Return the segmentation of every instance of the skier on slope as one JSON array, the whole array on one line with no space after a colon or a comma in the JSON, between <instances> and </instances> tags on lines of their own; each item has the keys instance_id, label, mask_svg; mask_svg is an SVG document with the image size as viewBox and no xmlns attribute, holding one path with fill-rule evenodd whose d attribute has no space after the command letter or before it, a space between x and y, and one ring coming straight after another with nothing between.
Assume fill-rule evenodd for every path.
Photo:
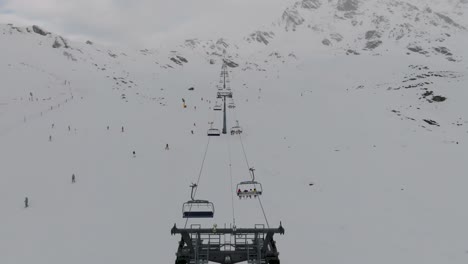
<instances>
[{"instance_id":1,"label":"skier on slope","mask_svg":"<svg viewBox=\"0 0 468 264\"><path fill-rule=\"evenodd\" d=\"M28 208L29 206L29 201L28 197L25 197L24 204L25 204L25 208Z\"/></svg>"},{"instance_id":2,"label":"skier on slope","mask_svg":"<svg viewBox=\"0 0 468 264\"><path fill-rule=\"evenodd\" d=\"M75 183L76 182L75 178L75 174L72 174L72 183Z\"/></svg>"},{"instance_id":3,"label":"skier on slope","mask_svg":"<svg viewBox=\"0 0 468 264\"><path fill-rule=\"evenodd\" d=\"M169 150L169 146L170 145L166 144L165 150Z\"/></svg>"}]
</instances>

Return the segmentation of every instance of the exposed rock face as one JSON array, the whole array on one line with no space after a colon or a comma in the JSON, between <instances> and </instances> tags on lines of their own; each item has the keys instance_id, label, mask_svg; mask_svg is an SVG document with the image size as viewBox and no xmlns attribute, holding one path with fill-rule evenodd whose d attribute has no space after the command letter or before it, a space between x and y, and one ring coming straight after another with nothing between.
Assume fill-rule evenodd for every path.
<instances>
[{"instance_id":1,"label":"exposed rock face","mask_svg":"<svg viewBox=\"0 0 468 264\"><path fill-rule=\"evenodd\" d=\"M175 56L169 58L170 60L178 65L183 65L184 63L188 63L188 60L185 58L179 55L175 55Z\"/></svg>"},{"instance_id":2,"label":"exposed rock face","mask_svg":"<svg viewBox=\"0 0 468 264\"><path fill-rule=\"evenodd\" d=\"M69 47L70 49L70 46L67 40L64 38L60 36L59 38L61 39L64 45L64 47L68 49Z\"/></svg>"},{"instance_id":3,"label":"exposed rock face","mask_svg":"<svg viewBox=\"0 0 468 264\"><path fill-rule=\"evenodd\" d=\"M357 0L339 0L337 5L337 9L340 11L347 11L345 12L351 11L355 11L358 9L359 5L359 1Z\"/></svg>"},{"instance_id":4,"label":"exposed rock face","mask_svg":"<svg viewBox=\"0 0 468 264\"><path fill-rule=\"evenodd\" d=\"M359 55L361 54L356 51L351 49L350 50L349 48L346 52L346 55Z\"/></svg>"},{"instance_id":5,"label":"exposed rock face","mask_svg":"<svg viewBox=\"0 0 468 264\"><path fill-rule=\"evenodd\" d=\"M70 48L70 47L67 40L66 41L63 37L59 36L57 37L56 37L54 42L52 46L54 48L59 48L63 46L65 47L63 48Z\"/></svg>"},{"instance_id":6,"label":"exposed rock face","mask_svg":"<svg viewBox=\"0 0 468 264\"><path fill-rule=\"evenodd\" d=\"M338 42L342 41L343 40L343 36L341 34L337 33L332 33L331 35L330 33L330 38Z\"/></svg>"},{"instance_id":7,"label":"exposed rock face","mask_svg":"<svg viewBox=\"0 0 468 264\"><path fill-rule=\"evenodd\" d=\"M184 63L188 63L188 60L185 58L181 56L177 55L176 57L182 62Z\"/></svg>"},{"instance_id":8,"label":"exposed rock face","mask_svg":"<svg viewBox=\"0 0 468 264\"><path fill-rule=\"evenodd\" d=\"M376 48L382 44L383 42L380 40L374 40L372 41L368 41L366 44L366 45L365 49L370 50L372 50Z\"/></svg>"},{"instance_id":9,"label":"exposed rock face","mask_svg":"<svg viewBox=\"0 0 468 264\"><path fill-rule=\"evenodd\" d=\"M45 36L49 34L50 34L50 33L42 29L38 26L37 25L33 25L32 28L34 32L40 35Z\"/></svg>"},{"instance_id":10,"label":"exposed rock face","mask_svg":"<svg viewBox=\"0 0 468 264\"><path fill-rule=\"evenodd\" d=\"M62 47L62 45L58 39L59 38L56 38L52 46L54 48L58 48Z\"/></svg>"},{"instance_id":11,"label":"exposed rock face","mask_svg":"<svg viewBox=\"0 0 468 264\"><path fill-rule=\"evenodd\" d=\"M321 4L320 0L303 0L301 4L302 8L309 9L317 9L321 7L322 3Z\"/></svg>"},{"instance_id":12,"label":"exposed rock face","mask_svg":"<svg viewBox=\"0 0 468 264\"><path fill-rule=\"evenodd\" d=\"M63 54L64 56L73 61L77 61L77 59L73 56L74 55L66 51L64 51Z\"/></svg>"},{"instance_id":13,"label":"exposed rock face","mask_svg":"<svg viewBox=\"0 0 468 264\"><path fill-rule=\"evenodd\" d=\"M182 65L182 62L178 60L174 57L170 58L170 60L179 65Z\"/></svg>"},{"instance_id":14,"label":"exposed rock face","mask_svg":"<svg viewBox=\"0 0 468 264\"><path fill-rule=\"evenodd\" d=\"M442 19L444 22L448 24L456 27L460 29L465 29L465 28L454 21L449 17L440 13L435 13L438 17Z\"/></svg>"},{"instance_id":15,"label":"exposed rock face","mask_svg":"<svg viewBox=\"0 0 468 264\"><path fill-rule=\"evenodd\" d=\"M296 9L292 9L288 8L283 13L282 18L285 23L285 28L287 31L290 27L294 32L296 28L296 26L300 25L305 22L304 18L302 18Z\"/></svg>"},{"instance_id":16,"label":"exposed rock face","mask_svg":"<svg viewBox=\"0 0 468 264\"><path fill-rule=\"evenodd\" d=\"M447 56L451 56L453 55L448 48L444 47L434 47L434 50L439 53Z\"/></svg>"},{"instance_id":17,"label":"exposed rock face","mask_svg":"<svg viewBox=\"0 0 468 264\"><path fill-rule=\"evenodd\" d=\"M199 43L198 39L187 39L189 40L185 40L185 46L192 47L190 48L195 48Z\"/></svg>"},{"instance_id":18,"label":"exposed rock face","mask_svg":"<svg viewBox=\"0 0 468 264\"><path fill-rule=\"evenodd\" d=\"M257 31L253 33L249 35L250 36L246 39L250 42L250 41L254 41L262 43L266 45L268 45L269 41L276 35L273 32Z\"/></svg>"},{"instance_id":19,"label":"exposed rock face","mask_svg":"<svg viewBox=\"0 0 468 264\"><path fill-rule=\"evenodd\" d=\"M232 68L234 68L240 66L236 63L228 59L223 59L224 63L226 63L226 65Z\"/></svg>"},{"instance_id":20,"label":"exposed rock face","mask_svg":"<svg viewBox=\"0 0 468 264\"><path fill-rule=\"evenodd\" d=\"M221 46L225 48L229 47L229 45L225 39L221 38L217 40L216 44L217 46Z\"/></svg>"},{"instance_id":21,"label":"exposed rock face","mask_svg":"<svg viewBox=\"0 0 468 264\"><path fill-rule=\"evenodd\" d=\"M381 38L380 33L375 30L370 30L365 33L365 39L370 40L370 39Z\"/></svg>"},{"instance_id":22,"label":"exposed rock face","mask_svg":"<svg viewBox=\"0 0 468 264\"><path fill-rule=\"evenodd\" d=\"M92 45L93 45L93 42L89 40L85 42L87 43L85 44Z\"/></svg>"},{"instance_id":23,"label":"exposed rock face","mask_svg":"<svg viewBox=\"0 0 468 264\"><path fill-rule=\"evenodd\" d=\"M428 119L423 119L423 121L430 125L436 126L440 126L436 121Z\"/></svg>"},{"instance_id":24,"label":"exposed rock face","mask_svg":"<svg viewBox=\"0 0 468 264\"><path fill-rule=\"evenodd\" d=\"M323 39L322 42L323 45L330 46L332 45L331 41L328 39Z\"/></svg>"},{"instance_id":25,"label":"exposed rock face","mask_svg":"<svg viewBox=\"0 0 468 264\"><path fill-rule=\"evenodd\" d=\"M433 96L432 99L432 101L437 102L442 102L446 100L446 97L438 95L437 96Z\"/></svg>"},{"instance_id":26,"label":"exposed rock face","mask_svg":"<svg viewBox=\"0 0 468 264\"><path fill-rule=\"evenodd\" d=\"M411 44L407 46L407 49L413 52L425 55L429 53L426 51L421 47L417 45L416 45Z\"/></svg>"}]
</instances>

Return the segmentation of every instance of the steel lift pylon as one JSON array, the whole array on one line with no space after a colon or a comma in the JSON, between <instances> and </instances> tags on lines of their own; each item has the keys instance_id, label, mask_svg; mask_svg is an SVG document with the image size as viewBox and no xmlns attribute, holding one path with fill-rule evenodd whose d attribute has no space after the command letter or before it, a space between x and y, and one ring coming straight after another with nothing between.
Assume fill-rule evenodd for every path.
<instances>
[{"instance_id":1,"label":"steel lift pylon","mask_svg":"<svg viewBox=\"0 0 468 264\"><path fill-rule=\"evenodd\" d=\"M175 226L170 230L172 235L180 234L181 238L176 255L176 259L175 264L207 264L209 261L222 264L232 264L247 261L248 264L280 264L279 255L274 238L274 234L284 234L285 230L280 223L279 228L265 228L264 225L256 225L255 228L216 228L216 226L212 228L203 228L199 225L193 225L189 228L180 229Z\"/></svg>"}]
</instances>

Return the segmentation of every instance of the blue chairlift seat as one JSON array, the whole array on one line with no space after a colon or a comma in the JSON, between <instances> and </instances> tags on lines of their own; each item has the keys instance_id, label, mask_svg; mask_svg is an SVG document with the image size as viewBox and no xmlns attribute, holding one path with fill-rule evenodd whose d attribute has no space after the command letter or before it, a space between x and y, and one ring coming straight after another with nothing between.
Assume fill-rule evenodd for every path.
<instances>
[{"instance_id":1,"label":"blue chairlift seat","mask_svg":"<svg viewBox=\"0 0 468 264\"><path fill-rule=\"evenodd\" d=\"M192 200L185 203L184 202L183 209L183 218L213 218L214 216L214 207L213 203L210 202L205 200Z\"/></svg>"}]
</instances>

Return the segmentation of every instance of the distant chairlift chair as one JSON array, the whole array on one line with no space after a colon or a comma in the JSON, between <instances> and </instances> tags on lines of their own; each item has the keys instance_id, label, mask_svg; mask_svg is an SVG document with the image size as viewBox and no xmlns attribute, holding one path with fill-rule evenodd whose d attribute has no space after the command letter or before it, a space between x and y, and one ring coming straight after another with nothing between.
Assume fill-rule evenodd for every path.
<instances>
[{"instance_id":1,"label":"distant chairlift chair","mask_svg":"<svg viewBox=\"0 0 468 264\"><path fill-rule=\"evenodd\" d=\"M242 131L242 127L239 126L239 121L235 121L237 122L237 125L232 127L230 131L231 133L231 135L240 134L242 134L243 130Z\"/></svg>"},{"instance_id":2,"label":"distant chairlift chair","mask_svg":"<svg viewBox=\"0 0 468 264\"><path fill-rule=\"evenodd\" d=\"M222 109L222 108L221 104L216 103L213 109L215 110L213 111L221 111Z\"/></svg>"},{"instance_id":3,"label":"distant chairlift chair","mask_svg":"<svg viewBox=\"0 0 468 264\"><path fill-rule=\"evenodd\" d=\"M213 128L213 122L209 123L211 124L211 128L209 130L208 128L207 135L210 136L220 136L221 133L219 129Z\"/></svg>"}]
</instances>

